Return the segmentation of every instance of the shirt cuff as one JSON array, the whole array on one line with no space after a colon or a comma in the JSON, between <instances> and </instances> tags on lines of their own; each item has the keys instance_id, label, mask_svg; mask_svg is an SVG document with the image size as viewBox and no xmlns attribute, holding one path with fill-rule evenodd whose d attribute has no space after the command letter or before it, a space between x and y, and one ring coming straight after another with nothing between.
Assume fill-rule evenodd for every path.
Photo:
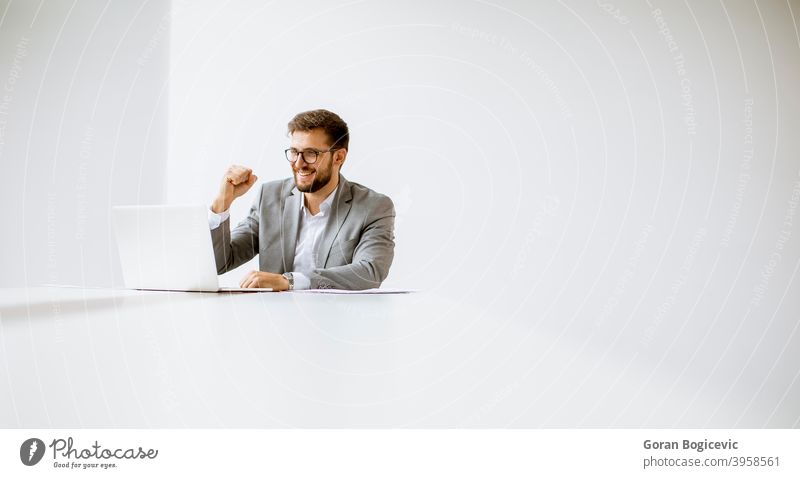
<instances>
[{"instance_id":1,"label":"shirt cuff","mask_svg":"<svg viewBox=\"0 0 800 478\"><path fill-rule=\"evenodd\" d=\"M208 213L208 221L210 230L214 230L220 226L223 221L227 220L230 216L229 211L224 211L218 214L214 212L209 208Z\"/></svg>"},{"instance_id":2,"label":"shirt cuff","mask_svg":"<svg viewBox=\"0 0 800 478\"><path fill-rule=\"evenodd\" d=\"M310 289L310 278L302 273L296 272L292 272L293 277L294 281L294 286L292 287L296 290L305 290Z\"/></svg>"}]
</instances>

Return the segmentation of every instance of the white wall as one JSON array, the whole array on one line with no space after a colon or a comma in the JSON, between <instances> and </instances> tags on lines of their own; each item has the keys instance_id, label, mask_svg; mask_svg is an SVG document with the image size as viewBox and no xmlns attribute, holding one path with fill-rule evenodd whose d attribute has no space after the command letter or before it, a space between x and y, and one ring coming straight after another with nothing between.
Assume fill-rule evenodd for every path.
<instances>
[{"instance_id":1,"label":"white wall","mask_svg":"<svg viewBox=\"0 0 800 478\"><path fill-rule=\"evenodd\" d=\"M552 333L555 341L575 342L582 350L656 372L665 385L679 382L689 390L715 386L720 400L744 399L768 408L800 395L791 364L800 361L798 263L800 246L796 208L800 185L797 81L800 76L800 46L793 16L800 11L796 4L737 2L563 2L415 2L364 1L188 2L177 9L172 31L170 101L170 158L167 168L167 200L175 202L209 201L228 163L252 165L262 180L286 177L290 171L283 158L286 121L299 111L323 106L339 113L352 127L351 151L344 175L393 197L398 208L397 255L386 286L422 289L486 312L487 338L501 331L507 316L529 316L531 334ZM518 380L528 365L509 361L505 380ZM234 219L242 218L252 198L236 203ZM532 395L518 392L520 407Z\"/></svg>"},{"instance_id":2,"label":"white wall","mask_svg":"<svg viewBox=\"0 0 800 478\"><path fill-rule=\"evenodd\" d=\"M109 226L109 212L111 204L162 203L167 146L167 72L170 4L166 1L108 2L93 0L74 2L62 0L42 2L0 1L0 174L3 184L0 193L6 219L0 239L0 285L5 287L49 283L102 286L121 283L116 248Z\"/></svg>"},{"instance_id":3,"label":"white wall","mask_svg":"<svg viewBox=\"0 0 800 478\"><path fill-rule=\"evenodd\" d=\"M640 2L620 2L613 17L608 4L576 2L551 4L507 1L495 6L478 2L229 2L176 2L171 46L169 202L209 201L228 163L250 164L263 180L286 177L290 170L280 152L286 147L285 124L296 112L322 106L338 112L352 127L351 153L343 172L348 178L394 197L398 211L398 254L387 285L452 290L498 287L531 296L533 309L598 310L630 268L637 276L627 280L626 301L643 295L653 313L668 295L670 284L684 274L689 282L673 308L689 306L713 268L712 287L745 303L775 245L797 175L797 96L792 89L800 68L794 27L786 6L760 9L748 3L682 5L655 4L660 16ZM774 301L788 286L799 247L792 240L772 278ZM237 202L234 216L241 218L252 200L248 197ZM690 271L681 272L681 264L691 255ZM696 254L691 254L694 237L701 237ZM752 134L745 131L745 120L752 120ZM745 188L736 191L745 174ZM625 263L634 254L636 265Z\"/></svg>"},{"instance_id":4,"label":"white wall","mask_svg":"<svg viewBox=\"0 0 800 478\"><path fill-rule=\"evenodd\" d=\"M119 276L108 220L109 206L122 203L208 203L227 164L252 165L262 180L287 177L285 124L296 112L322 106L338 112L352 127L351 153L343 172L348 178L390 195L397 205L397 254L386 287L418 288L453 308L430 319L460 320L459 309L473 314L462 330L482 337L473 358L453 365L473 373L481 388L470 395L471 403L502 404L481 415L480 427L505 423L499 413L524 414L544 384L528 379L536 366L515 352L543 343L577 352L556 375L576 394L586 381L607 381L611 398L616 380L649 377L646 384L662 401L683 393L689 413L699 397L739 413L713 423L794 426L800 413L800 334L798 197L800 193L797 80L800 76L796 2L606 2L256 1L166 1L107 3L91 1L0 2L0 196L7 216L0 240L0 286L57 283L113 285ZM568 367L572 360L592 360L620 375L571 377ZM427 344L424 330L393 346L435 351L448 343ZM708 424L703 417L658 417L664 423ZM752 409L769 410L770 420L740 421ZM253 197L236 202L233 218L241 218ZM594 425L607 426L614 421L599 408ZM451 423L455 408L441 411L439 423ZM224 279L234 283L244 270Z\"/></svg>"}]
</instances>

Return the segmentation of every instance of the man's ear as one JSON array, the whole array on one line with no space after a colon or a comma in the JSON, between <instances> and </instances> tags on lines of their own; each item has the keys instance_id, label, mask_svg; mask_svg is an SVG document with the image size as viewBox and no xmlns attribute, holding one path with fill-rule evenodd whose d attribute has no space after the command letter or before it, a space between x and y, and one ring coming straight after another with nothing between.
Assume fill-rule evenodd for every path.
<instances>
[{"instance_id":1,"label":"man's ear","mask_svg":"<svg viewBox=\"0 0 800 478\"><path fill-rule=\"evenodd\" d=\"M345 149L340 149L335 151L335 156L334 161L341 167L344 163L346 159L347 154L347 150Z\"/></svg>"}]
</instances>

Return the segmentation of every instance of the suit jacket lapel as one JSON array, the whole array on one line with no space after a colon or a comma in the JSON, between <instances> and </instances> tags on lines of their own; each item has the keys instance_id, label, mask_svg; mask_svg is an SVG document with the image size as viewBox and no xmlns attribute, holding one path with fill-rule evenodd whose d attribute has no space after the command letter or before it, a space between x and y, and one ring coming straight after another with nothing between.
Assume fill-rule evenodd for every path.
<instances>
[{"instance_id":1,"label":"suit jacket lapel","mask_svg":"<svg viewBox=\"0 0 800 478\"><path fill-rule=\"evenodd\" d=\"M325 267L332 248L333 243L346 219L351 209L352 194L349 184L344 177L340 173L338 189L331 208L331 214L328 220L318 251L318 267Z\"/></svg>"},{"instance_id":2,"label":"suit jacket lapel","mask_svg":"<svg viewBox=\"0 0 800 478\"><path fill-rule=\"evenodd\" d=\"M282 212L281 235L281 240L283 247L283 259L284 271L293 271L295 251L299 225L300 203L303 199L303 194L298 191L295 186L283 197Z\"/></svg>"}]
</instances>

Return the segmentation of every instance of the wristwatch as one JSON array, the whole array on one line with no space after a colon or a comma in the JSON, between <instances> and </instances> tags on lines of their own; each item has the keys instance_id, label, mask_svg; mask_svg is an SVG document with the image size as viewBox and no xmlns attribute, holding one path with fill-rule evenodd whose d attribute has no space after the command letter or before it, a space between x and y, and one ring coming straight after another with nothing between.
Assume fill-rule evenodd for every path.
<instances>
[{"instance_id":1,"label":"wristwatch","mask_svg":"<svg viewBox=\"0 0 800 478\"><path fill-rule=\"evenodd\" d=\"M294 289L294 280L292 272L287 272L282 274L282 276L286 278L289 284L288 289L290 291Z\"/></svg>"}]
</instances>

